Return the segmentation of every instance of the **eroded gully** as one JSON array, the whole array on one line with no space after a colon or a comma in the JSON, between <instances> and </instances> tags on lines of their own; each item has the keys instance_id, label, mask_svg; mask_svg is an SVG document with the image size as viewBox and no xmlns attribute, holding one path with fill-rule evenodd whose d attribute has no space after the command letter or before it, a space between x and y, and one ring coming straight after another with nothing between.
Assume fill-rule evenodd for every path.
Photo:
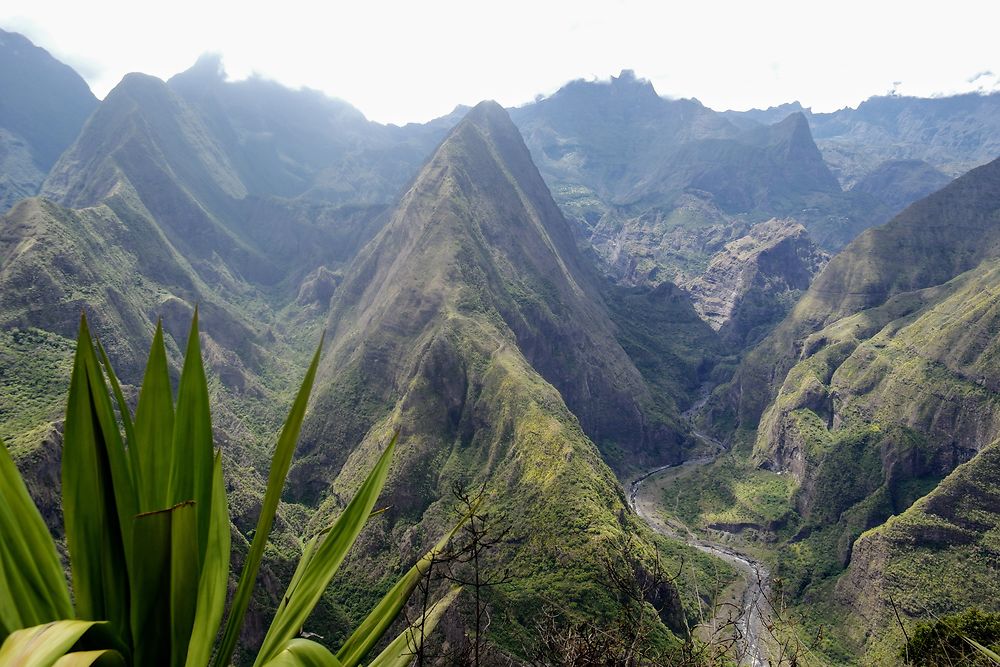
<instances>
[{"instance_id":1,"label":"eroded gully","mask_svg":"<svg viewBox=\"0 0 1000 667\"><path fill-rule=\"evenodd\" d=\"M767 596L768 571L759 561L733 550L731 546L695 535L689 528L678 522L676 526L666 524L658 508L662 505L663 487L658 489L651 484L646 484L669 472L677 477L690 473L685 469L694 470L712 463L725 449L724 445L710 436L693 429L692 434L715 452L709 455L685 461L679 464L658 467L642 474L630 483L629 497L633 510L654 530L666 536L684 541L691 546L721 559L733 566L742 576L743 581L737 594L739 598L739 614L735 615L738 663L739 667L769 667L766 626L768 609ZM717 609L714 622L725 623L731 618L725 609ZM690 423L692 417L706 402L703 398L684 414Z\"/></svg>"}]
</instances>

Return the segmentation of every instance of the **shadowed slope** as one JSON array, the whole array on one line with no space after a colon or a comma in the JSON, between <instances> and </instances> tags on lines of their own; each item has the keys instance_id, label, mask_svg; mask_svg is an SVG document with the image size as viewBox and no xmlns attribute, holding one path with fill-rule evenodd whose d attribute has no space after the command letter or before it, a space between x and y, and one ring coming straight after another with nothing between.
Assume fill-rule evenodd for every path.
<instances>
[{"instance_id":1,"label":"shadowed slope","mask_svg":"<svg viewBox=\"0 0 1000 667\"><path fill-rule=\"evenodd\" d=\"M321 504L320 517L335 512L388 431L402 429L397 461L388 484L390 510L382 516L361 561L389 558L377 550L423 542L443 523L451 483L462 478L489 489L492 509L508 513L522 539L503 556L518 574L518 592L506 603L516 616L538 607L543 597L565 595L564 606L588 614L601 614L607 602L596 583L599 577L596 556L604 539L636 527L621 489L593 443L622 466L677 456L677 435L643 410L653 399L642 378L615 339L613 326L589 274L583 269L568 228L537 173L515 127L496 103L481 103L450 134L397 207L388 224L350 266L333 300L329 326L333 341L322 368L316 402L304 428L304 441L291 475L294 496ZM366 581L374 568L358 564L354 575ZM681 612L674 592L667 616Z\"/></svg>"},{"instance_id":2,"label":"shadowed slope","mask_svg":"<svg viewBox=\"0 0 1000 667\"><path fill-rule=\"evenodd\" d=\"M679 439L662 416L642 378L616 340L614 331L592 277L582 265L568 228L532 164L516 129L499 106L483 103L454 130L404 198L384 230L351 266L335 298L330 323L335 343L325 370L328 375L362 373L366 380L360 390L374 404L391 404L410 380L399 368L412 368L417 350L440 324L455 314L491 322L540 374L559 391L590 437L622 468L644 461L675 458ZM366 431L375 415L353 412L337 425L349 437Z\"/></svg>"}]
</instances>

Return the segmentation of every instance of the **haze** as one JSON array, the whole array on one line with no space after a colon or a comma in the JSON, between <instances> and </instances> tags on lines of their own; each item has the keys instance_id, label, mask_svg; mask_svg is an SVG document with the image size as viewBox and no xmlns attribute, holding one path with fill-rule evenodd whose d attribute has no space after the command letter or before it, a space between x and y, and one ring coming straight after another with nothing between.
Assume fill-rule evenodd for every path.
<instances>
[{"instance_id":1,"label":"haze","mask_svg":"<svg viewBox=\"0 0 1000 667\"><path fill-rule=\"evenodd\" d=\"M229 77L239 79L256 73L294 87L307 86L351 102L373 120L396 123L423 121L449 112L456 104L470 104L489 97L507 106L522 104L575 78L606 78L626 67L651 80L661 95L696 98L716 110L764 107L797 99L817 111L831 111L889 91L918 96L997 90L1000 55L993 35L1000 16L1000 5L969 1L951 2L945 15L937 3L848 1L832 4L789 2L690 2L686 3L606 2L381 2L324 4L294 0L278 3L181 1L155 4L118 1L80 3L49 0L8 0L0 10L0 27L20 32L78 70L101 98L130 70L166 78L187 68L204 52L221 52Z\"/></svg>"}]
</instances>

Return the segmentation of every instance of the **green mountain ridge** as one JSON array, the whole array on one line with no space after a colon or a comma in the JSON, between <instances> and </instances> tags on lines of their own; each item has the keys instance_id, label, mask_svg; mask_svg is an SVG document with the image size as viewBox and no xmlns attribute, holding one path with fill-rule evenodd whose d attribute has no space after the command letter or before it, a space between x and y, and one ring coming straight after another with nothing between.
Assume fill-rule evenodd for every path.
<instances>
[{"instance_id":1,"label":"green mountain ridge","mask_svg":"<svg viewBox=\"0 0 1000 667\"><path fill-rule=\"evenodd\" d=\"M659 426L653 416L659 410L643 379L616 340L615 328L603 305L596 280L578 255L569 229L534 168L520 138L500 108L480 105L451 133L377 238L354 261L335 295L328 325L334 340L330 363L340 374L353 375L352 366L373 380L384 366L387 379L416 362L405 361L412 344L404 340L434 327L442 312L483 312L510 334L528 362L559 391L594 441L606 448L606 454L627 454L636 459L618 461L623 468L635 467L643 461L677 458L682 440L675 427L677 413L662 409ZM389 381L400 390L409 381L404 378Z\"/></svg>"},{"instance_id":2,"label":"green mountain ridge","mask_svg":"<svg viewBox=\"0 0 1000 667\"><path fill-rule=\"evenodd\" d=\"M638 551L682 575L652 592L654 641L673 649L734 573L697 550L653 535L630 509L621 480L704 453L707 431L737 446L676 487L692 497L680 518L774 557L773 579L807 632L827 632L819 651L833 663L896 661L895 600L904 623L973 606L996 610L1000 372L1000 159L948 180L995 148L994 95L927 100L876 98L853 110L817 115L795 103L762 111L717 113L693 100L667 100L628 70L606 82L574 81L553 95L509 112L489 101L424 124L380 125L341 100L260 79L228 81L218 57L208 56L168 81L131 73L100 103L48 55L26 50L65 77L66 113L35 117L53 132L42 138L4 116L25 68L0 69L0 429L47 520L58 532L60 431L73 337L83 309L134 401L153 323L161 317L174 367L196 305L232 505L235 554L242 555L259 506L266 449L309 354L326 330L323 361L244 643L255 644L302 547L295 535L322 530L339 511L396 428L402 436L381 508L306 630L329 640L454 522L453 482L487 490L490 511L511 520L515 537L487 560L492 572L511 566L517 584L490 595L500 613L492 640L514 655L526 650L542 612L558 608L560 621L611 624L618 612L600 561L602 551L633 535ZM704 409L686 415L711 386L723 382ZM10 44L24 38L0 31L0 65ZM469 620L455 613L448 637L458 637Z\"/></svg>"},{"instance_id":3,"label":"green mountain ridge","mask_svg":"<svg viewBox=\"0 0 1000 667\"><path fill-rule=\"evenodd\" d=\"M290 475L293 496L320 507L315 525L335 514L390 431L400 428L402 444L387 484L389 510L380 516L369 546L352 566L357 577L373 586L378 564L396 558L398 543L419 550L442 524L451 484L460 478L487 489L492 507L509 517L521 538L502 555L517 576L518 586L503 599L514 628L531 629L530 620L549 599L560 599L570 617L606 614L609 602L596 582L601 543L639 528L616 478L601 456L625 470L657 460L678 460L681 436L664 416L677 420L674 406L657 406L656 396L615 338L614 325L589 272L582 264L569 228L548 193L516 129L500 106L486 101L475 107L444 141L381 230L349 266L333 298L328 324L332 340L317 380L316 401L303 428L303 441ZM681 601L674 591L663 619L677 632Z\"/></svg>"},{"instance_id":4,"label":"green mountain ridge","mask_svg":"<svg viewBox=\"0 0 1000 667\"><path fill-rule=\"evenodd\" d=\"M761 413L752 459L766 469L791 472L797 482L793 502L802 526L777 571L807 608L824 608L838 619L838 628L874 665L885 659L898 639L892 627L896 611L909 620L961 610L970 605L996 611L995 591L987 582L998 554L992 534L1000 507L990 480L995 468L993 441L1000 437L1000 402L996 342L1000 324L1000 268L1000 160L965 175L901 213L887 225L868 230L830 261L785 321L747 357L721 398L729 397L744 428L750 428ZM946 567L985 584L971 588L944 582L929 587L927 579ZM862 582L880 572L874 588ZM836 597L821 603L834 586Z\"/></svg>"}]
</instances>

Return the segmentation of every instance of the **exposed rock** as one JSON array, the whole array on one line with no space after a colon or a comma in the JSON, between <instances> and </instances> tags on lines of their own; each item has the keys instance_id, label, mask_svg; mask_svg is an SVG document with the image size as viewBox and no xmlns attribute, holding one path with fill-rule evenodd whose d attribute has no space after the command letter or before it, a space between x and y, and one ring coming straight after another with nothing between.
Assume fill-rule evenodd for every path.
<instances>
[{"instance_id":1,"label":"exposed rock","mask_svg":"<svg viewBox=\"0 0 1000 667\"><path fill-rule=\"evenodd\" d=\"M326 266L319 266L302 281L295 303L303 306L315 306L321 308L327 307L334 292L342 279L342 275L330 271Z\"/></svg>"},{"instance_id":2,"label":"exposed rock","mask_svg":"<svg viewBox=\"0 0 1000 667\"><path fill-rule=\"evenodd\" d=\"M683 285L691 296L698 314L726 339L741 345L752 344L785 316L799 295L808 288L813 278L825 265L830 257L812 242L805 228L793 220L772 220L753 226L747 235L726 244L723 250L715 255L703 275Z\"/></svg>"}]
</instances>

